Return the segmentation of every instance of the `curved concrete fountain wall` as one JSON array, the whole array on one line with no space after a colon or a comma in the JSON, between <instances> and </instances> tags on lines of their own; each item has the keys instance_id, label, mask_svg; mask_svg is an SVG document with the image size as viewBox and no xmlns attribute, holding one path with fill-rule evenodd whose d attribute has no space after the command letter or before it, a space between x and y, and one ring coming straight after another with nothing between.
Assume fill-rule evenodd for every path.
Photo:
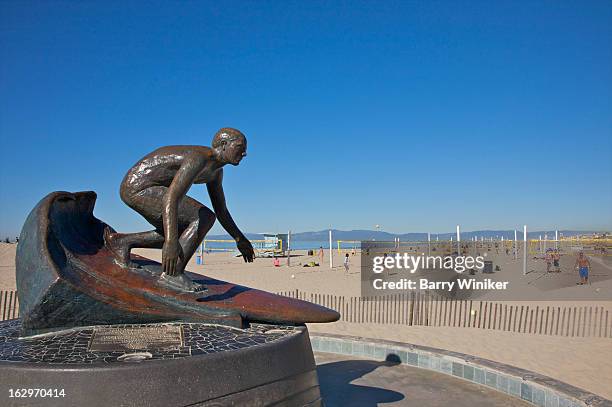
<instances>
[{"instance_id":1,"label":"curved concrete fountain wall","mask_svg":"<svg viewBox=\"0 0 612 407\"><path fill-rule=\"evenodd\" d=\"M594 394L540 374L489 360L456 352L405 343L323 333L311 333L311 343L314 352L326 352L382 360L390 358L400 359L401 363L450 375L482 385L524 400L534 405L544 407L573 407L582 406L612 407L612 402Z\"/></svg>"}]
</instances>

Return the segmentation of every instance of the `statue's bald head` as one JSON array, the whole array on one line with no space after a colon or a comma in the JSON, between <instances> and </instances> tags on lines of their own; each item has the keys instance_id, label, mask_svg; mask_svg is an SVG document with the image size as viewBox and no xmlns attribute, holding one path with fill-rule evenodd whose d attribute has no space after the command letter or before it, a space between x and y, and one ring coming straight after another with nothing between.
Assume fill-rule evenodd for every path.
<instances>
[{"instance_id":1,"label":"statue's bald head","mask_svg":"<svg viewBox=\"0 0 612 407\"><path fill-rule=\"evenodd\" d=\"M221 129L217 132L213 138L212 145L213 148L217 148L223 146L224 144L228 144L233 141L238 139L246 141L246 138L243 133L236 129L227 127Z\"/></svg>"},{"instance_id":2,"label":"statue's bald head","mask_svg":"<svg viewBox=\"0 0 612 407\"><path fill-rule=\"evenodd\" d=\"M243 133L236 129L232 128L221 128L215 135L212 142L212 147L215 152L217 159L224 164L229 163L233 165L238 165L242 159L246 156L247 141Z\"/></svg>"}]
</instances>

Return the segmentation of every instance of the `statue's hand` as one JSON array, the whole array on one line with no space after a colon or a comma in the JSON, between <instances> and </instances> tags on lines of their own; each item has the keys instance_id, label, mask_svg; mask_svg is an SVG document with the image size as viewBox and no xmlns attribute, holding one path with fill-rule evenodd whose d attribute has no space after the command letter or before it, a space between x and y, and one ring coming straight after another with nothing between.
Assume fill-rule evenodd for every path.
<instances>
[{"instance_id":1,"label":"statue's hand","mask_svg":"<svg viewBox=\"0 0 612 407\"><path fill-rule=\"evenodd\" d=\"M252 246L249 240L245 239L243 240L242 240L237 243L237 247L240 252L242 255L245 262L253 262L255 256L253 247Z\"/></svg>"},{"instance_id":2,"label":"statue's hand","mask_svg":"<svg viewBox=\"0 0 612 407\"><path fill-rule=\"evenodd\" d=\"M178 274L176 266L179 258L180 249L178 240L166 240L163 246L162 251L162 266L163 272L167 275L172 276Z\"/></svg>"}]
</instances>

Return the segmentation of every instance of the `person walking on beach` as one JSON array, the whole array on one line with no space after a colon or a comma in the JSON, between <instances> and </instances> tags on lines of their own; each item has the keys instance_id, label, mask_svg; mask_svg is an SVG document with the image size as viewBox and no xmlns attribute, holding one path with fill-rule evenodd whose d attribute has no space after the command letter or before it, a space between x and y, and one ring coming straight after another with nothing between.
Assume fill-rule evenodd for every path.
<instances>
[{"instance_id":1,"label":"person walking on beach","mask_svg":"<svg viewBox=\"0 0 612 407\"><path fill-rule=\"evenodd\" d=\"M344 264L345 270L348 274L349 271L349 266L350 262L349 257L349 253L346 253L344 260Z\"/></svg>"},{"instance_id":2,"label":"person walking on beach","mask_svg":"<svg viewBox=\"0 0 612 407\"><path fill-rule=\"evenodd\" d=\"M322 247L321 245L318 254L318 255L320 262L321 266L322 265L324 260L324 251Z\"/></svg>"},{"instance_id":3,"label":"person walking on beach","mask_svg":"<svg viewBox=\"0 0 612 407\"><path fill-rule=\"evenodd\" d=\"M583 252L580 252L575 264L575 268L579 270L580 281L577 285L583 285L588 283L588 276L590 268L590 263L588 259Z\"/></svg>"},{"instance_id":4,"label":"person walking on beach","mask_svg":"<svg viewBox=\"0 0 612 407\"><path fill-rule=\"evenodd\" d=\"M553 252L552 256L553 260L553 265L555 268L554 272L561 272L559 263L560 259L560 254L558 249L555 249Z\"/></svg>"},{"instance_id":5,"label":"person walking on beach","mask_svg":"<svg viewBox=\"0 0 612 407\"><path fill-rule=\"evenodd\" d=\"M550 249L546 251L545 258L546 263L547 267L546 270L548 274L551 270L550 269L552 264L552 260L553 258L551 250Z\"/></svg>"}]
</instances>

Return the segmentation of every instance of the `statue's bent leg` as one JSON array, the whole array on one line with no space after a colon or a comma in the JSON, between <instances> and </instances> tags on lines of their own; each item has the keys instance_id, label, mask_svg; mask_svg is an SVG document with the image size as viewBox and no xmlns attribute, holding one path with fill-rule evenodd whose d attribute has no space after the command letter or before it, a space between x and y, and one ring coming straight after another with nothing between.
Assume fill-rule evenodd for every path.
<instances>
[{"instance_id":1,"label":"statue's bent leg","mask_svg":"<svg viewBox=\"0 0 612 407\"><path fill-rule=\"evenodd\" d=\"M175 274L171 275L162 274L162 281L171 287L186 291L205 291L206 287L200 283L193 282L183 271L187 263L195 252L199 244L213 225L216 218L213 212L197 201L191 198L186 196L179 201L178 214L178 226L180 234L179 241L181 248L181 253L177 265Z\"/></svg>"},{"instance_id":2,"label":"statue's bent leg","mask_svg":"<svg viewBox=\"0 0 612 407\"><path fill-rule=\"evenodd\" d=\"M130 263L130 253L132 248L162 248L164 241L164 236L155 230L144 232L126 234L120 233L111 233L107 228L104 234L104 238L107 245L115 255L117 263L124 267L136 266Z\"/></svg>"},{"instance_id":3,"label":"statue's bent leg","mask_svg":"<svg viewBox=\"0 0 612 407\"><path fill-rule=\"evenodd\" d=\"M176 269L182 273L187 263L196 251L198 246L212 227L216 219L214 212L196 200L186 196L180 201L178 210L179 214L179 228L183 230L179 239L179 242L182 248L183 255L179 260Z\"/></svg>"},{"instance_id":4,"label":"statue's bent leg","mask_svg":"<svg viewBox=\"0 0 612 407\"><path fill-rule=\"evenodd\" d=\"M156 229L151 231L127 234L115 233L105 233L105 239L117 258L118 263L129 264L130 252L132 248L162 248L165 241L163 233L163 199L169 188L162 186L155 186L132 194L122 190L122 198L126 204L146 219ZM178 214L178 223L179 241L182 251L176 269L178 274L182 274L187 263L195 252L199 244L215 222L215 214L205 206L191 197L186 196L179 200Z\"/></svg>"},{"instance_id":5,"label":"statue's bent leg","mask_svg":"<svg viewBox=\"0 0 612 407\"><path fill-rule=\"evenodd\" d=\"M157 229L150 231L126 234L122 233L111 233L106 229L104 237L107 245L115 255L117 262L124 266L130 266L130 251L134 248L154 248L161 249L165 240L163 235L162 206L162 201L163 197L167 191L167 188L162 186L154 186L141 191L132 193L129 191L122 190L121 197L126 204L141 215L152 225Z\"/></svg>"}]
</instances>

